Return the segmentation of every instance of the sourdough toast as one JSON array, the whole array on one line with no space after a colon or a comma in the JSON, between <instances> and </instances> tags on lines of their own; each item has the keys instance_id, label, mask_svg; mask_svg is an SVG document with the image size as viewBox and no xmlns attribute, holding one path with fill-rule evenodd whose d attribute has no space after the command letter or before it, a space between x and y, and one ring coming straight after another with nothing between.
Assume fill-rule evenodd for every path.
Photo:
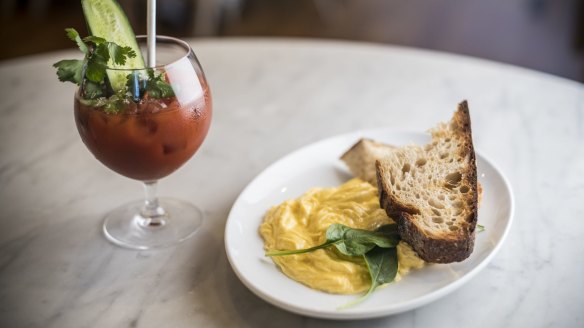
<instances>
[{"instance_id":1,"label":"sourdough toast","mask_svg":"<svg viewBox=\"0 0 584 328\"><path fill-rule=\"evenodd\" d=\"M478 207L478 199L476 161L472 139L470 118L468 105L464 100L459 106L450 122L440 124L431 131L432 141L423 147L411 146L396 149L376 161L376 172L381 206L392 219L396 220L401 238L413 247L424 261L436 263L447 263L465 260L471 253L474 246Z\"/></svg>"},{"instance_id":2,"label":"sourdough toast","mask_svg":"<svg viewBox=\"0 0 584 328\"><path fill-rule=\"evenodd\" d=\"M383 158L397 148L393 146L377 142L370 139L361 139L341 156L341 160L343 160L351 172L354 176L368 182L374 186L377 186L377 177L375 165L376 161Z\"/></svg>"}]
</instances>

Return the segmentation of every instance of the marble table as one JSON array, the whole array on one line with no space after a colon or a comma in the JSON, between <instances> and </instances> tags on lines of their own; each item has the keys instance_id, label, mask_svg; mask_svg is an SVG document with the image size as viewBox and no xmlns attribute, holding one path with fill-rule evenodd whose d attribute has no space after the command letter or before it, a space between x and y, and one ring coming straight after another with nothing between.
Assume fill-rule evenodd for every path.
<instances>
[{"instance_id":1,"label":"marble table","mask_svg":"<svg viewBox=\"0 0 584 328\"><path fill-rule=\"evenodd\" d=\"M72 50L0 62L0 327L389 327L575 327L584 325L584 150L584 87L579 83L503 64L442 53L371 44L291 39L190 40L204 67L214 95L214 119L209 136L198 154L181 169L160 183L160 194L195 201L205 212L204 226L195 237L174 248L155 251L132 251L112 245L101 234L102 217L110 209L141 196L141 184L111 172L94 159L79 139L72 116L73 85L58 83L51 64L63 58L77 56ZM359 129L391 127L422 131L449 117L461 99L470 100L476 148L499 165L512 184L516 199L516 219L506 242L492 262L466 285L436 302L400 315L362 321L327 321L297 316L270 305L247 290L238 280L227 262L223 242L224 226L231 206L242 189L265 167L287 153L319 139Z\"/></svg>"}]
</instances>

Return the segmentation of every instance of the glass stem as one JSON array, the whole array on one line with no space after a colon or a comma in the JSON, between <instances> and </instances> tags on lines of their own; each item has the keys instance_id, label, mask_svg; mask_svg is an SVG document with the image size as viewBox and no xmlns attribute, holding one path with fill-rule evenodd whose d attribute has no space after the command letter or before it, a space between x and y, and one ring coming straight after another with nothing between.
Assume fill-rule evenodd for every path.
<instances>
[{"instance_id":1,"label":"glass stem","mask_svg":"<svg viewBox=\"0 0 584 328\"><path fill-rule=\"evenodd\" d=\"M157 181L156 180L152 181L144 181L145 198L145 202L140 214L139 224L143 226L147 226L151 227L156 226L161 226L165 224L165 220L166 214L163 208L159 206L157 195Z\"/></svg>"}]
</instances>

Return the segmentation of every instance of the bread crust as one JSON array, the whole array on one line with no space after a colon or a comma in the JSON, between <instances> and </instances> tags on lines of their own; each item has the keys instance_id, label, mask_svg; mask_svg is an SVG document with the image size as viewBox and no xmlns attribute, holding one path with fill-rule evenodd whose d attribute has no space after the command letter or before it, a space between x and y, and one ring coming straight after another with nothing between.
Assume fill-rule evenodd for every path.
<instances>
[{"instance_id":1,"label":"bread crust","mask_svg":"<svg viewBox=\"0 0 584 328\"><path fill-rule=\"evenodd\" d=\"M476 160L472 138L472 134L468 103L464 100L458 106L453 118L450 122L452 128L464 141L458 155L464 158L468 157L468 165L463 172L463 178L468 184L471 190L464 206L471 210L463 222L457 222L461 229L447 234L435 235L417 224L412 216L421 214L420 210L413 206L402 202L396 198L391 190L392 186L383 177L391 173L386 171L380 161L376 161L376 169L378 188L380 200L380 205L386 212L391 217L398 223L398 228L401 238L412 246L413 248L424 261L435 263L448 263L461 261L467 258L473 252L478 210L478 198L476 164Z\"/></svg>"}]
</instances>

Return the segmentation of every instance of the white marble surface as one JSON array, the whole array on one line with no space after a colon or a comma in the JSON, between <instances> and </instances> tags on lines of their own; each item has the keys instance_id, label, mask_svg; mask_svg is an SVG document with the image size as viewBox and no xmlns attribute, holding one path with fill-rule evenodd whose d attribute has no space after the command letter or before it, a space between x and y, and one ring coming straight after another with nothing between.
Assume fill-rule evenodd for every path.
<instances>
[{"instance_id":1,"label":"white marble surface","mask_svg":"<svg viewBox=\"0 0 584 328\"><path fill-rule=\"evenodd\" d=\"M215 113L211 131L202 149L187 165L160 183L160 194L196 201L206 212L204 227L194 238L173 249L137 252L113 246L100 233L101 218L109 209L141 196L141 184L110 172L90 155L77 135L72 113L73 86L57 82L52 63L77 53L62 52L0 62L0 327L13 327L377 327L584 327L584 122L584 87L578 83L506 65L444 54L385 46L325 41L226 39L192 41L212 87ZM223 230L230 207L244 186L267 165L292 150L322 138L358 129L387 126L423 130L449 117L457 102L466 97L470 102L476 147L499 165L514 187L516 199L516 218L507 242L489 266L459 290L430 305L391 317L355 322L339 322L311 319L288 313L268 304L253 295L237 279L227 263L223 243Z\"/></svg>"}]
</instances>

